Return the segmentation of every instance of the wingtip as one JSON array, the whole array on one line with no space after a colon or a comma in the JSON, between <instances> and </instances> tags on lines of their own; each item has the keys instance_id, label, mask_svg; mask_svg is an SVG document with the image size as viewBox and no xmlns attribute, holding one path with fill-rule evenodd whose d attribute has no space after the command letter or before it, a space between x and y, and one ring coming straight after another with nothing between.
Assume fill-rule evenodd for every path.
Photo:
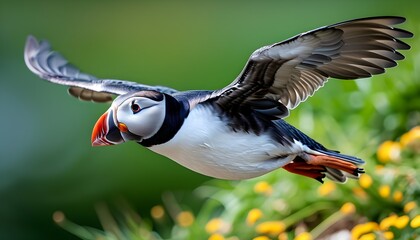
<instances>
[{"instance_id":1,"label":"wingtip","mask_svg":"<svg viewBox=\"0 0 420 240\"><path fill-rule=\"evenodd\" d=\"M26 63L29 64L30 62L29 63L30 58L37 54L36 53L37 49L39 49L39 43L37 39L34 36L30 35L27 38L24 51L24 58Z\"/></svg>"},{"instance_id":2,"label":"wingtip","mask_svg":"<svg viewBox=\"0 0 420 240\"><path fill-rule=\"evenodd\" d=\"M44 40L38 41L34 36L30 35L27 38L24 50L24 60L28 68L34 73L42 77L40 74L40 67L37 58L41 52L49 52L50 50L50 46L48 42Z\"/></svg>"},{"instance_id":3,"label":"wingtip","mask_svg":"<svg viewBox=\"0 0 420 240\"><path fill-rule=\"evenodd\" d=\"M403 23L406 21L406 18L401 16L380 16L376 18L384 18L384 19L386 18L392 20L393 20L392 26L393 25L395 25Z\"/></svg>"},{"instance_id":4,"label":"wingtip","mask_svg":"<svg viewBox=\"0 0 420 240\"><path fill-rule=\"evenodd\" d=\"M402 23L406 21L406 18L401 16L396 16L394 17L400 20L400 23Z\"/></svg>"},{"instance_id":5,"label":"wingtip","mask_svg":"<svg viewBox=\"0 0 420 240\"><path fill-rule=\"evenodd\" d=\"M406 18L401 16L392 16L390 17L395 19L397 23L395 24L401 24L405 22L406 22Z\"/></svg>"},{"instance_id":6,"label":"wingtip","mask_svg":"<svg viewBox=\"0 0 420 240\"><path fill-rule=\"evenodd\" d=\"M28 35L27 38L27 42L33 41L37 42L37 39L32 35Z\"/></svg>"},{"instance_id":7,"label":"wingtip","mask_svg":"<svg viewBox=\"0 0 420 240\"><path fill-rule=\"evenodd\" d=\"M50 50L51 47L50 46L49 42L45 40L40 40L40 41L35 37L32 35L28 35L25 46L25 55L30 54L32 54L36 51L43 51Z\"/></svg>"},{"instance_id":8,"label":"wingtip","mask_svg":"<svg viewBox=\"0 0 420 240\"><path fill-rule=\"evenodd\" d=\"M25 52L29 52L30 50L35 49L39 46L39 42L38 41L34 36L30 35L27 38L25 46Z\"/></svg>"},{"instance_id":9,"label":"wingtip","mask_svg":"<svg viewBox=\"0 0 420 240\"><path fill-rule=\"evenodd\" d=\"M405 22L406 20L406 18L401 16L374 16L376 17L372 17L360 18L363 19L367 19L365 20L372 19L386 19L390 21L389 24L392 25L397 25Z\"/></svg>"},{"instance_id":10,"label":"wingtip","mask_svg":"<svg viewBox=\"0 0 420 240\"><path fill-rule=\"evenodd\" d=\"M35 73L36 72L34 67L32 66L31 59L35 54L36 56L36 52L39 47L39 44L37 40L34 36L30 35L27 38L24 51L24 60L27 66L31 71Z\"/></svg>"}]
</instances>

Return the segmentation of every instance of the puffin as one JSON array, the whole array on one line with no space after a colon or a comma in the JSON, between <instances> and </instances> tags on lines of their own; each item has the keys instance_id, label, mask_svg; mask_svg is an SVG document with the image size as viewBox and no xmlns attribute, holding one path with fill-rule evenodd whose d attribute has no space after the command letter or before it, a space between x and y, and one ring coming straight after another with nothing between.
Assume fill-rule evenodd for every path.
<instances>
[{"instance_id":1,"label":"puffin","mask_svg":"<svg viewBox=\"0 0 420 240\"><path fill-rule=\"evenodd\" d=\"M215 178L230 180L238 180L254 178L281 168L293 173L315 179L322 183L325 177L342 184L349 178L357 178L365 171L359 166L365 163L362 159L327 148L288 123L284 120L294 108L311 96L331 78L350 80L371 77L397 65L397 61L405 58L398 50L407 50L411 47L400 39L413 37L413 33L393 26L405 22L405 17L383 16L356 19L322 27L297 35L281 42L261 47L252 53L239 75L228 86L215 90L196 90L180 91L166 86L152 86L130 81L99 78L81 71L65 59L60 53L53 51L47 41L38 41L34 36L28 36L24 52L24 59L28 69L41 78L53 83L68 86L69 94L83 100L103 103L112 101L111 106L97 121L92 132L91 141L93 146L115 145L130 141L134 141L156 153L164 156L193 171Z\"/></svg>"}]
</instances>

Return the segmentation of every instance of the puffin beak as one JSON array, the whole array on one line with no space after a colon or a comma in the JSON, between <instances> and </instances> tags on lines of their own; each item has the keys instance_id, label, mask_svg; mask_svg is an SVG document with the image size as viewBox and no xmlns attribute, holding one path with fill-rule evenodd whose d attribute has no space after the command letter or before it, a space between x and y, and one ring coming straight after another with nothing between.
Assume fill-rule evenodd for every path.
<instances>
[{"instance_id":1,"label":"puffin beak","mask_svg":"<svg viewBox=\"0 0 420 240\"><path fill-rule=\"evenodd\" d=\"M106 112L97 120L97 121L93 129L91 140L92 144L92 146L102 146L119 144L124 142L124 140L119 129L115 123L114 120L113 116L113 112L114 111L110 110Z\"/></svg>"}]
</instances>

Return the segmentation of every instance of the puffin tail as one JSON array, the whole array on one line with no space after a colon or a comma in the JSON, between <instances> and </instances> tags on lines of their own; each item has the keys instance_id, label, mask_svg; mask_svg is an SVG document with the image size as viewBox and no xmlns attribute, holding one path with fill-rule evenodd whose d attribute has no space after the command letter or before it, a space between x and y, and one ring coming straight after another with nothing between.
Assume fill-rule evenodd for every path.
<instances>
[{"instance_id":1,"label":"puffin tail","mask_svg":"<svg viewBox=\"0 0 420 240\"><path fill-rule=\"evenodd\" d=\"M292 162L282 167L286 170L293 173L313 178L322 183L324 178L326 177L336 182L342 183L346 182L348 178L352 178L357 179L365 171L358 166L364 164L364 161L356 157L342 154L341 153L329 150L314 150L310 152L306 152L302 155L297 156Z\"/></svg>"},{"instance_id":2,"label":"puffin tail","mask_svg":"<svg viewBox=\"0 0 420 240\"><path fill-rule=\"evenodd\" d=\"M358 179L363 172L364 174L364 169L359 167L365 163L362 159L352 156L339 153L340 152L321 150L316 150L323 155L308 154L309 158L308 164L316 164L324 166L326 170L325 175L330 179L334 181L342 183L346 182L347 178Z\"/></svg>"}]
</instances>

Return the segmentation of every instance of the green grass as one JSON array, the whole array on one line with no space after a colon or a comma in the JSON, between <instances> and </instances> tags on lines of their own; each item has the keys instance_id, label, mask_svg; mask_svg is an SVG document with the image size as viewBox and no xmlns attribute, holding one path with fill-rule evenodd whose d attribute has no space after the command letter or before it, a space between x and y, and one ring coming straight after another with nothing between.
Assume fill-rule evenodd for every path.
<instances>
[{"instance_id":1,"label":"green grass","mask_svg":"<svg viewBox=\"0 0 420 240\"><path fill-rule=\"evenodd\" d=\"M117 210L112 212L108 206L102 203L97 205L96 210L104 230L94 229L77 225L64 217L63 213L55 212L54 219L59 226L81 238L94 240L101 239L137 239L141 240L168 239L252 239L265 236L259 239L309 239L302 236L316 239L343 230L356 239L417 239L420 235L420 213L418 202L420 195L420 183L417 176L420 159L420 126L405 134L409 138L404 144L398 142L401 151L396 155L386 148L381 147L381 161L370 160L375 163L367 166L367 172L357 181L351 181L341 186L330 181L322 185L312 180L302 180L300 176L281 173L276 173L245 181L229 181L213 180L195 189L192 195L202 203L199 209L195 210L189 207L189 201L179 201L174 193L166 193L163 197L163 202L152 208L150 216L141 217L123 201L116 204Z\"/></svg>"}]
</instances>

